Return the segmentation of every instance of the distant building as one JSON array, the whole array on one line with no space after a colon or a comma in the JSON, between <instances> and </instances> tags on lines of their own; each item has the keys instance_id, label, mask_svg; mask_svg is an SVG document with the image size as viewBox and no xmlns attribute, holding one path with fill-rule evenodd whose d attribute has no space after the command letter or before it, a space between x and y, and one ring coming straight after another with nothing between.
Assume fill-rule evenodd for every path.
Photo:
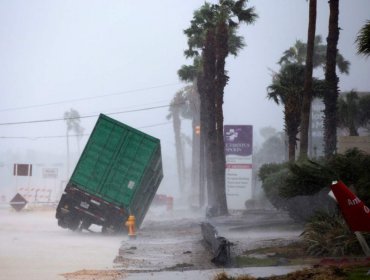
<instances>
[{"instance_id":1,"label":"distant building","mask_svg":"<svg viewBox=\"0 0 370 280\"><path fill-rule=\"evenodd\" d=\"M314 98L312 102L311 109L310 126L309 149L309 154L315 158L324 155L324 126L323 122L324 118L324 112L325 106L321 98Z\"/></svg>"},{"instance_id":2,"label":"distant building","mask_svg":"<svg viewBox=\"0 0 370 280\"><path fill-rule=\"evenodd\" d=\"M309 154L314 158L319 157L324 155L324 112L325 106L321 98L314 98L312 102L311 108L310 125L309 150ZM344 129L338 129L338 137L348 136L348 132ZM364 129L359 129L360 136L364 136L369 133ZM367 95L370 95L370 92L357 92L359 97ZM341 94L342 96L347 94L350 92L342 92ZM342 151L343 147L338 147L338 151ZM338 144L343 143L343 141L339 141Z\"/></svg>"}]
</instances>

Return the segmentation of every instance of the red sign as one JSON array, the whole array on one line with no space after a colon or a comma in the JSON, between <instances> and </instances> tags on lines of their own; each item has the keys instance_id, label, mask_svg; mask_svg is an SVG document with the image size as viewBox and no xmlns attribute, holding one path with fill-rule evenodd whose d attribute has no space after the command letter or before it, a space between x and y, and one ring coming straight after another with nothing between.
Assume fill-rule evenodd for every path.
<instances>
[{"instance_id":1,"label":"red sign","mask_svg":"<svg viewBox=\"0 0 370 280\"><path fill-rule=\"evenodd\" d=\"M352 193L344 183L339 181L334 184L331 187L332 190L339 205L344 218L352 231L355 232L357 231L370 232L370 209L353 193Z\"/></svg>"},{"instance_id":2,"label":"red sign","mask_svg":"<svg viewBox=\"0 0 370 280\"><path fill-rule=\"evenodd\" d=\"M13 175L16 176L32 176L32 164L14 164Z\"/></svg>"}]
</instances>

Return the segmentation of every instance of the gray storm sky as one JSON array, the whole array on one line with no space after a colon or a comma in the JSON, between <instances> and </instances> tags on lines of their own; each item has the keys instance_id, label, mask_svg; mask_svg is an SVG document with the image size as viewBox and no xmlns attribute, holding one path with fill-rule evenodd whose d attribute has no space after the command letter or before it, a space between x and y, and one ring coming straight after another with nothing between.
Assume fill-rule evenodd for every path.
<instances>
[{"instance_id":1,"label":"gray storm sky","mask_svg":"<svg viewBox=\"0 0 370 280\"><path fill-rule=\"evenodd\" d=\"M184 86L177 77L177 71L181 65L192 63L184 58L183 52L187 45L183 30L189 26L194 11L205 2L200 0L182 1L169 0L155 1L121 1L67 0L60 1L22 0L0 0L0 90L1 94L0 111L0 123L61 118L66 111L73 107L83 116L168 105L175 92ZM282 108L266 99L266 88L271 82L271 73L269 69L278 70L277 62L284 51L299 39L305 42L307 37L308 2L304 0L254 0L247 4L255 7L259 17L254 25L241 27L240 34L244 36L247 46L237 58L229 57L226 65L231 80L225 90L225 124L254 124L255 140L259 141L259 128L273 125L278 131L283 129ZM370 92L370 60L357 55L354 43L357 32L370 16L370 0L341 0L340 5L340 28L339 49L343 56L351 62L350 75L340 77L340 89L344 91L354 89ZM1 139L0 152L11 150L20 152L32 149L65 153L65 138L36 138L34 137L64 135L66 127L63 121L45 123L16 125L0 125L0 137L26 137L26 139ZM171 124L166 119L168 107L157 109L113 115L111 116L161 139L164 153L172 153L174 141ZM317 33L326 38L329 14L327 1L318 0ZM90 132L97 118L93 117L81 120L86 133ZM190 134L189 127L184 128Z\"/></svg>"}]
</instances>

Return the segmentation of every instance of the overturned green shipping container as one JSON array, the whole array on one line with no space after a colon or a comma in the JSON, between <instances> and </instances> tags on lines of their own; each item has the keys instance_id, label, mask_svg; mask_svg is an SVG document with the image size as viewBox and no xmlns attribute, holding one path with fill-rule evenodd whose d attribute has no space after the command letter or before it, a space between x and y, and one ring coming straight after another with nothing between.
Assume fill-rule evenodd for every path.
<instances>
[{"instance_id":1,"label":"overturned green shipping container","mask_svg":"<svg viewBox=\"0 0 370 280\"><path fill-rule=\"evenodd\" d=\"M124 230L124 223L130 214L135 215L137 227L140 226L155 195L163 176L160 140L101 114L83 151L58 205L56 213L56 217L60 226L74 230L88 229L91 224L101 225L103 231L116 232Z\"/></svg>"}]
</instances>

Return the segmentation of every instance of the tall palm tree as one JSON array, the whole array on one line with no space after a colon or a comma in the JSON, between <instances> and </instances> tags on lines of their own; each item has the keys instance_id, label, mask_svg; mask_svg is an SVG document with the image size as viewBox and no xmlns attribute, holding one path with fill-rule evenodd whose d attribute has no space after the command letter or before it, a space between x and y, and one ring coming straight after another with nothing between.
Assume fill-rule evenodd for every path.
<instances>
[{"instance_id":1,"label":"tall palm tree","mask_svg":"<svg viewBox=\"0 0 370 280\"><path fill-rule=\"evenodd\" d=\"M298 64L288 64L283 66L279 73L275 73L272 84L267 89L268 98L273 100L278 104L282 104L284 107L284 116L285 128L288 138L288 157L289 161L295 161L295 152L298 132L301 119L302 96L304 81L304 76L305 66Z\"/></svg>"},{"instance_id":2,"label":"tall palm tree","mask_svg":"<svg viewBox=\"0 0 370 280\"><path fill-rule=\"evenodd\" d=\"M223 113L222 109L224 88L226 85L228 78L225 71L225 59L229 53L236 55L238 50L244 46L242 38L236 35L236 30L240 22L252 23L257 18L253 8L245 8L247 0L222 0L219 5L211 5L207 2L198 10L194 13L194 17L189 28L184 31L188 38L189 49L184 52L187 57L201 56L201 68L197 75L197 84L200 95L201 111L201 122L202 132L207 137L205 142L207 154L207 181L208 197L211 205L217 208L215 215L222 215L227 213L227 209L225 189L225 161L223 137ZM235 16L239 22L232 20ZM189 67L185 70L190 70L195 69Z\"/></svg>"},{"instance_id":3,"label":"tall palm tree","mask_svg":"<svg viewBox=\"0 0 370 280\"><path fill-rule=\"evenodd\" d=\"M316 25L316 14L317 0L310 0L309 5L309 23L308 30L307 49L304 86L302 106L301 119L300 157L301 158L307 158L308 146L308 140L309 124L310 114L312 99L313 62L314 48L314 44Z\"/></svg>"},{"instance_id":4,"label":"tall palm tree","mask_svg":"<svg viewBox=\"0 0 370 280\"><path fill-rule=\"evenodd\" d=\"M325 79L327 86L327 91L324 97L324 102L325 106L324 113L324 153L327 158L331 157L336 152L337 136L336 127L337 129L337 110L338 88L338 78L336 74L336 68L337 48L339 36L338 17L339 19L339 0L329 0L329 8L330 12L329 19L329 28L327 40L326 65L325 70Z\"/></svg>"},{"instance_id":5,"label":"tall palm tree","mask_svg":"<svg viewBox=\"0 0 370 280\"><path fill-rule=\"evenodd\" d=\"M358 54L362 54L365 56L369 56L370 54L370 21L369 19L361 29L358 34L356 38L356 41Z\"/></svg>"},{"instance_id":6,"label":"tall palm tree","mask_svg":"<svg viewBox=\"0 0 370 280\"><path fill-rule=\"evenodd\" d=\"M199 200L199 206L201 207L205 205L206 179L206 171L207 159L205 151L206 144L205 146L206 139L204 131L207 118L205 107L205 103L200 100L205 95L200 93L198 86L201 86L201 82L198 82L198 78L201 78L202 68L202 61L200 55L195 55L193 62L193 65L183 65L178 71L178 75L181 80L192 84L192 92L190 102L194 111L193 118L193 138L192 161L192 168L193 172L192 179L192 184L196 189L198 186ZM194 133L197 126L200 129L199 134Z\"/></svg>"},{"instance_id":7,"label":"tall palm tree","mask_svg":"<svg viewBox=\"0 0 370 280\"><path fill-rule=\"evenodd\" d=\"M216 165L217 165L215 174L216 184L219 184L216 194L219 195L218 201L225 199L225 203L221 203L226 206L225 181L225 172L221 171L225 169L224 139L223 134L224 119L223 114L224 90L229 78L226 73L225 66L225 60L229 53L229 47L234 43L229 40L230 37L237 38L236 33L238 26L243 23L248 24L253 23L256 19L257 16L254 11L254 8L246 8L246 1L226 1L224 0L220 2L219 12L216 19L216 35L215 39L216 59L216 71L214 79L215 80L216 96L215 94L216 124L217 158ZM226 212L228 209L221 209L221 212ZM240 47L245 46L242 43ZM237 18L237 21L232 19Z\"/></svg>"},{"instance_id":8,"label":"tall palm tree","mask_svg":"<svg viewBox=\"0 0 370 280\"><path fill-rule=\"evenodd\" d=\"M177 171L180 190L184 192L185 184L185 173L184 154L181 136L181 123L180 114L181 106L184 102L183 93L182 91L178 91L175 95L170 104L169 109L170 113L167 117L167 119L172 119L175 138L176 157L177 163Z\"/></svg>"},{"instance_id":9,"label":"tall palm tree","mask_svg":"<svg viewBox=\"0 0 370 280\"><path fill-rule=\"evenodd\" d=\"M79 140L81 139L82 135L84 129L81 127L80 122L80 116L77 110L76 110L72 108L70 110L65 112L63 117L66 122L67 127L66 131L67 151L67 177L69 176L70 168L70 159L69 138L69 133L70 131L74 131L76 135L77 146L78 152L79 150Z\"/></svg>"},{"instance_id":10,"label":"tall palm tree","mask_svg":"<svg viewBox=\"0 0 370 280\"><path fill-rule=\"evenodd\" d=\"M307 59L307 51L308 53L307 45L299 40L297 40L294 46L285 51L284 52L278 63L281 65L296 63L303 65L306 65L304 63ZM322 43L322 39L320 35L315 36L312 62L313 68L322 67L325 71L326 67L326 61L327 45ZM306 100L304 106L306 107L302 109L302 113L305 117L302 116L302 122L303 127L301 127L301 145L300 147L301 155L304 159L306 157L308 148L308 139L309 113L308 109L311 103ZM348 74L349 70L350 62L345 59L339 52L337 52L336 59L336 65L340 73L344 74ZM310 97L305 94L305 96Z\"/></svg>"},{"instance_id":11,"label":"tall palm tree","mask_svg":"<svg viewBox=\"0 0 370 280\"><path fill-rule=\"evenodd\" d=\"M288 137L288 157L290 161L295 161L295 151L297 140L297 134L298 134L301 121L301 116L303 97L305 74L305 66L300 64L287 64L282 66L279 72L274 74L272 84L267 89L267 97L275 102L284 106L284 116L285 130ZM325 83L324 81L313 78L312 85L312 91L313 97L321 97L325 91Z\"/></svg>"},{"instance_id":12,"label":"tall palm tree","mask_svg":"<svg viewBox=\"0 0 370 280\"><path fill-rule=\"evenodd\" d=\"M186 177L185 158L183 140L184 136L181 132L181 119L191 119L193 131L192 139L190 142L192 146L192 154L191 189L192 193L199 193L199 178L200 174L199 159L199 137L195 132L195 127L199 125L199 100L197 90L194 85L188 85L176 93L170 105L169 110L171 112L167 115L167 119L172 119L175 138L176 155L177 163L178 176L180 188L183 192L185 190L186 182ZM202 205L202 201L194 201L194 205ZM203 195L201 199L205 199Z\"/></svg>"}]
</instances>

